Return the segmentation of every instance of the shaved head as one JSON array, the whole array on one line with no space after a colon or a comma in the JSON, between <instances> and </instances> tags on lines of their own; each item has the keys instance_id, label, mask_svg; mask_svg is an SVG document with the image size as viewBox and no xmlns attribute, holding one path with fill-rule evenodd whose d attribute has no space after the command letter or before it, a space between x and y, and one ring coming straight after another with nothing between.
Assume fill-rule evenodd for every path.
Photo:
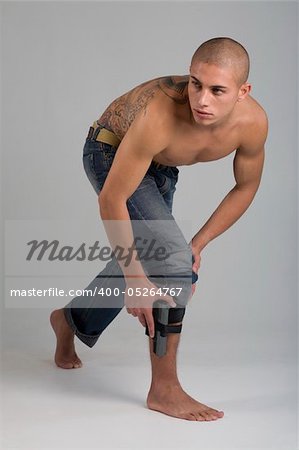
<instances>
[{"instance_id":1,"label":"shaved head","mask_svg":"<svg viewBox=\"0 0 299 450\"><path fill-rule=\"evenodd\" d=\"M218 37L209 40L200 45L193 55L191 62L191 66L198 62L208 63L217 65L221 67L230 67L234 72L237 83L241 85L247 81L249 73L249 56L245 48L239 42L227 37Z\"/></svg>"}]
</instances>

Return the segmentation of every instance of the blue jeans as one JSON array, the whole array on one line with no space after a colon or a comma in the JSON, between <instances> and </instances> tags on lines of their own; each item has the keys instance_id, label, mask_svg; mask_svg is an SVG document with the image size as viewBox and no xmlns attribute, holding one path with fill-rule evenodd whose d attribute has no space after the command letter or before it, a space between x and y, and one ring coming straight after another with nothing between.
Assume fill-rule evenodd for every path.
<instances>
[{"instance_id":1,"label":"blue jeans","mask_svg":"<svg viewBox=\"0 0 299 450\"><path fill-rule=\"evenodd\" d=\"M183 287L185 301L174 299L178 307L185 307L191 293L192 257L191 247L187 243L172 214L173 197L178 179L179 170L175 167L165 166L152 162L141 183L133 194L127 201L127 207L131 221L144 221L149 227L157 221L170 221L172 237L173 241L184 251L180 253L180 265L188 275L179 279L179 286ZM82 342L91 347L95 344L101 334L112 321L120 312L124 305L124 294L116 297L76 297L63 308L66 320L77 336ZM101 191L113 161L117 149L108 144L87 138L83 150L83 163L86 174L97 195ZM115 258L113 258L85 289L103 288L119 288L120 293L125 290L126 285L121 268ZM169 227L164 227L159 236L160 241L167 240L169 236ZM114 307L109 307L112 303Z\"/></svg>"}]
</instances>

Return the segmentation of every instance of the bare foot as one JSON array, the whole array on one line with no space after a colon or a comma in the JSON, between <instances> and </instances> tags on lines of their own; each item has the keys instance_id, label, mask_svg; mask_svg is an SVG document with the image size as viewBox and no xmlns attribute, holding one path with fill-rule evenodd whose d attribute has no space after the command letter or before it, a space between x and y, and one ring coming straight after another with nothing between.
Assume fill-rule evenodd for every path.
<instances>
[{"instance_id":1,"label":"bare foot","mask_svg":"<svg viewBox=\"0 0 299 450\"><path fill-rule=\"evenodd\" d=\"M62 309L52 311L50 318L50 322L54 331L56 335L57 341L55 356L55 362L57 366L66 369L78 368L82 367L82 363L75 351L74 340L74 333L67 323Z\"/></svg>"},{"instance_id":2,"label":"bare foot","mask_svg":"<svg viewBox=\"0 0 299 450\"><path fill-rule=\"evenodd\" d=\"M223 411L219 411L208 406L198 402L186 393L179 384L175 383L174 385L164 384L155 387L152 385L148 394L147 403L148 408L175 417L193 421L205 421L216 420L223 417L224 415Z\"/></svg>"}]
</instances>

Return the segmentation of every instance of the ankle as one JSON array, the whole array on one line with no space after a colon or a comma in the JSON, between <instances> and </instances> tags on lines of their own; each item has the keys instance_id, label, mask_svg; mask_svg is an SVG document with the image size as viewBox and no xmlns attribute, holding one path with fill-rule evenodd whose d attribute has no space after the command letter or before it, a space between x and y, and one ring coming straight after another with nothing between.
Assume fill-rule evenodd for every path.
<instances>
[{"instance_id":1,"label":"ankle","mask_svg":"<svg viewBox=\"0 0 299 450\"><path fill-rule=\"evenodd\" d=\"M168 377L170 378L166 378L152 379L151 383L150 390L165 390L175 388L181 388L181 385L178 379L179 378L173 377Z\"/></svg>"}]
</instances>

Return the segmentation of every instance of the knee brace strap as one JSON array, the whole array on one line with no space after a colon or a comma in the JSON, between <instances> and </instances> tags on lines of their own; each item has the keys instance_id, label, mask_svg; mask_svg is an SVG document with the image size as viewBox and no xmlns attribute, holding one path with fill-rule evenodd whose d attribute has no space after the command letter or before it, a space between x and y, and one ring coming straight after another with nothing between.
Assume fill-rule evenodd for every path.
<instances>
[{"instance_id":1,"label":"knee brace strap","mask_svg":"<svg viewBox=\"0 0 299 450\"><path fill-rule=\"evenodd\" d=\"M176 325L165 325L159 322L160 321L155 321L155 335L158 330L160 333L161 337L166 337L168 333L181 333L182 328L182 324ZM150 336L149 335L148 327L146 325L146 335Z\"/></svg>"},{"instance_id":2,"label":"knee brace strap","mask_svg":"<svg viewBox=\"0 0 299 450\"><path fill-rule=\"evenodd\" d=\"M166 337L168 333L181 333L182 328L182 324L174 325L177 322L181 322L185 314L185 308L172 308L168 307L166 302L162 300L159 300L153 304L153 315L155 327L155 336L159 330L161 337ZM148 328L146 325L146 329L145 333L149 336Z\"/></svg>"},{"instance_id":3,"label":"knee brace strap","mask_svg":"<svg viewBox=\"0 0 299 450\"><path fill-rule=\"evenodd\" d=\"M169 323L175 323L183 320L183 318L185 314L185 308L183 307L177 307L173 308L170 308L169 311Z\"/></svg>"},{"instance_id":4,"label":"knee brace strap","mask_svg":"<svg viewBox=\"0 0 299 450\"><path fill-rule=\"evenodd\" d=\"M177 322L182 321L185 313L185 308L169 308L168 303L162 300L157 300L153 305L153 315L155 327L155 334L153 339L154 343L154 352L157 356L161 356L165 355L166 351L167 333L180 333L182 328L182 324L175 325L173 324ZM145 334L149 336L149 331L147 325L146 327Z\"/></svg>"}]
</instances>

